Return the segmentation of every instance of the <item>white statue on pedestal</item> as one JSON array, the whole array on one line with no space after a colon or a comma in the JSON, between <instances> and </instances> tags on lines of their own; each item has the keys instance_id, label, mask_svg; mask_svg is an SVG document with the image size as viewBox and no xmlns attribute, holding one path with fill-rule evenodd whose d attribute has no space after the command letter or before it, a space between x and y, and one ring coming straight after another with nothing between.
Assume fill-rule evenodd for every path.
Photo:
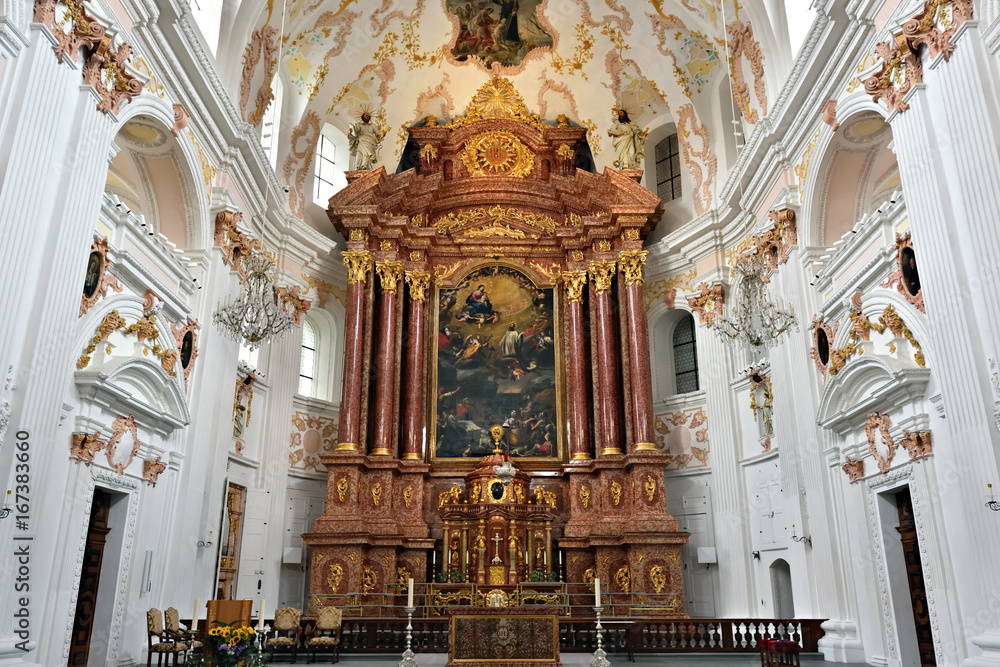
<instances>
[{"instance_id":1,"label":"white statue on pedestal","mask_svg":"<svg viewBox=\"0 0 1000 667\"><path fill-rule=\"evenodd\" d=\"M364 171L373 169L379 160L380 146L385 133L380 134L375 124L371 122L371 112L363 111L359 122L350 125L348 134L350 154L355 157L354 170Z\"/></svg>"},{"instance_id":2,"label":"white statue on pedestal","mask_svg":"<svg viewBox=\"0 0 1000 667\"><path fill-rule=\"evenodd\" d=\"M627 110L616 107L613 111L614 122L608 134L613 140L613 148L617 156L612 165L618 169L642 169L642 164L644 157L644 145L647 132L630 121Z\"/></svg>"}]
</instances>

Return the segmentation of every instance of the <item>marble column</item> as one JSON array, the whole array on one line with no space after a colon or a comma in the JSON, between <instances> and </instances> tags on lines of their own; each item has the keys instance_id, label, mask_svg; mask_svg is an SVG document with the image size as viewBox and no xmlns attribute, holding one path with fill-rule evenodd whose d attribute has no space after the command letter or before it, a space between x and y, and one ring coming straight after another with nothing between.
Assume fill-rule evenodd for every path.
<instances>
[{"instance_id":1,"label":"marble column","mask_svg":"<svg viewBox=\"0 0 1000 667\"><path fill-rule=\"evenodd\" d=\"M377 261L375 267L381 281L381 298L378 323L378 337L376 345L377 373L375 390L374 415L371 456L392 456L393 433L395 426L394 418L396 365L396 336L397 324L395 316L397 291L402 277L402 263L398 261Z\"/></svg>"},{"instance_id":2,"label":"marble column","mask_svg":"<svg viewBox=\"0 0 1000 667\"><path fill-rule=\"evenodd\" d=\"M587 283L587 271L567 271L562 274L566 304L566 328L565 332L566 350L569 444L572 461L593 459L589 440L590 428L588 414L588 380L587 376L588 356L586 352L583 310L583 290Z\"/></svg>"},{"instance_id":3,"label":"marble column","mask_svg":"<svg viewBox=\"0 0 1000 667\"><path fill-rule=\"evenodd\" d=\"M406 272L405 279L410 289L410 306L406 355L406 380L404 414L404 460L422 460L425 425L424 389L426 382L425 351L425 307L428 290L430 286L430 274L425 271L414 270Z\"/></svg>"},{"instance_id":4,"label":"marble column","mask_svg":"<svg viewBox=\"0 0 1000 667\"><path fill-rule=\"evenodd\" d=\"M621 421L619 413L620 389L618 370L618 347L615 339L616 321L614 315L610 296L611 284L615 274L615 262L596 260L590 262L589 272L592 281L591 295L594 306L594 317L592 335L595 341L596 355L594 367L598 377L598 393L594 398L596 416L600 421L602 440L600 452L601 456L621 454Z\"/></svg>"},{"instance_id":5,"label":"marble column","mask_svg":"<svg viewBox=\"0 0 1000 667\"><path fill-rule=\"evenodd\" d=\"M364 335L364 299L366 278L372 267L369 252L363 251L342 251L343 261L348 271L348 282L346 302L343 379L343 390L339 418L338 451L357 451L360 430L361 410L360 400L362 388L361 383L364 351L363 347Z\"/></svg>"},{"instance_id":6,"label":"marble column","mask_svg":"<svg viewBox=\"0 0 1000 667\"><path fill-rule=\"evenodd\" d=\"M629 352L628 359L631 394L628 403L629 414L634 442L629 446L629 451L656 451L654 440L651 376L649 352L648 327L644 303L643 284L643 270L649 251L634 250L619 252L619 267L625 288L625 317L627 325L628 346Z\"/></svg>"}]
</instances>

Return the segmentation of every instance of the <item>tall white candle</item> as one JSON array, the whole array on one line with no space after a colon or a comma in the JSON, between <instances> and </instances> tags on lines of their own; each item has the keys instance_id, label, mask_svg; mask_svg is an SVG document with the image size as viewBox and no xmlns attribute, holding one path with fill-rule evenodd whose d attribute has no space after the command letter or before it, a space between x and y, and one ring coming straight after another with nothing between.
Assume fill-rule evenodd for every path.
<instances>
[{"instance_id":1,"label":"tall white candle","mask_svg":"<svg viewBox=\"0 0 1000 667\"><path fill-rule=\"evenodd\" d=\"M257 628L262 630L265 619L265 600L261 599L259 606L258 617L259 623Z\"/></svg>"},{"instance_id":2,"label":"tall white candle","mask_svg":"<svg viewBox=\"0 0 1000 667\"><path fill-rule=\"evenodd\" d=\"M408 588L407 607L414 607L414 581L412 578L408 578Z\"/></svg>"},{"instance_id":3,"label":"tall white candle","mask_svg":"<svg viewBox=\"0 0 1000 667\"><path fill-rule=\"evenodd\" d=\"M193 632L197 631L197 627L200 607L200 600L196 599L194 603L194 609L192 617L191 624L189 631Z\"/></svg>"},{"instance_id":4,"label":"tall white candle","mask_svg":"<svg viewBox=\"0 0 1000 667\"><path fill-rule=\"evenodd\" d=\"M601 605L601 582L600 578L595 578L594 584L595 600L595 606L600 607Z\"/></svg>"}]
</instances>

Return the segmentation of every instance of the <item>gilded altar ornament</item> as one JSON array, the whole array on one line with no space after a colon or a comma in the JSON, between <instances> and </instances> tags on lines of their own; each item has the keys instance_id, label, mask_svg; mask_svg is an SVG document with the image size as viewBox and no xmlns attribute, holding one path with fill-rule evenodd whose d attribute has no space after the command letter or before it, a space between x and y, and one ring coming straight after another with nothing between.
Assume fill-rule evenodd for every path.
<instances>
[{"instance_id":1,"label":"gilded altar ornament","mask_svg":"<svg viewBox=\"0 0 1000 667\"><path fill-rule=\"evenodd\" d=\"M489 176L505 176L522 178L532 172L534 165L534 155L514 134L501 130L491 130L475 136L467 141L461 155L462 162L472 177Z\"/></svg>"},{"instance_id":2,"label":"gilded altar ornament","mask_svg":"<svg viewBox=\"0 0 1000 667\"><path fill-rule=\"evenodd\" d=\"M584 509L588 509L591 493L590 488L585 485L581 485L579 493L581 503Z\"/></svg>"},{"instance_id":3,"label":"gilded altar ornament","mask_svg":"<svg viewBox=\"0 0 1000 667\"><path fill-rule=\"evenodd\" d=\"M373 169L380 159L379 155L382 141L386 133L385 129L380 132L376 124L372 122L372 115L370 110L364 109L358 122L350 125L348 133L350 155L355 158L354 170L365 171Z\"/></svg>"},{"instance_id":4,"label":"gilded altar ornament","mask_svg":"<svg viewBox=\"0 0 1000 667\"><path fill-rule=\"evenodd\" d=\"M595 568L587 568L583 574L583 582L588 585L588 589L592 592L594 591L594 584L596 576Z\"/></svg>"},{"instance_id":5,"label":"gilded altar ornament","mask_svg":"<svg viewBox=\"0 0 1000 667\"><path fill-rule=\"evenodd\" d=\"M469 492L469 504L475 504L479 503L480 497L481 487L479 483L472 483L468 490Z\"/></svg>"},{"instance_id":6,"label":"gilded altar ornament","mask_svg":"<svg viewBox=\"0 0 1000 667\"><path fill-rule=\"evenodd\" d=\"M376 571L369 566L364 566L362 570L361 583L361 592L364 596L375 589L378 582L378 577Z\"/></svg>"},{"instance_id":7,"label":"gilded altar ornament","mask_svg":"<svg viewBox=\"0 0 1000 667\"><path fill-rule=\"evenodd\" d=\"M420 148L419 153L420 160L423 162L432 163L437 158L438 154L437 148L432 144L426 144Z\"/></svg>"},{"instance_id":8,"label":"gilded altar ornament","mask_svg":"<svg viewBox=\"0 0 1000 667\"><path fill-rule=\"evenodd\" d=\"M528 110L521 96L514 88L512 83L506 78L494 77L479 89L466 109L466 114L450 121L446 126L453 129L476 121L490 119L509 119L532 127L541 132L547 127L538 116Z\"/></svg>"},{"instance_id":9,"label":"gilded altar ornament","mask_svg":"<svg viewBox=\"0 0 1000 667\"><path fill-rule=\"evenodd\" d=\"M661 594L667 582L667 575L662 565L654 565L649 572L649 577L653 587L654 593Z\"/></svg>"},{"instance_id":10,"label":"gilded altar ornament","mask_svg":"<svg viewBox=\"0 0 1000 667\"><path fill-rule=\"evenodd\" d=\"M615 506L619 505L621 499L622 487L616 480L612 480L610 486L610 490L613 502Z\"/></svg>"},{"instance_id":11,"label":"gilded altar ornament","mask_svg":"<svg viewBox=\"0 0 1000 667\"><path fill-rule=\"evenodd\" d=\"M617 155L612 165L617 169L626 170L642 169L643 165L645 140L648 134L648 130L642 130L630 120L627 110L616 104L612 111L613 123L607 135L613 139L613 149Z\"/></svg>"},{"instance_id":12,"label":"gilded altar ornament","mask_svg":"<svg viewBox=\"0 0 1000 667\"><path fill-rule=\"evenodd\" d=\"M565 144L561 144L555 153L567 160L572 160L575 156L575 151L569 145Z\"/></svg>"},{"instance_id":13,"label":"gilded altar ornament","mask_svg":"<svg viewBox=\"0 0 1000 667\"><path fill-rule=\"evenodd\" d=\"M600 294L609 292L611 288L611 284L615 273L616 263L612 261L591 260L589 269L590 277L594 281L596 292Z\"/></svg>"},{"instance_id":14,"label":"gilded altar ornament","mask_svg":"<svg viewBox=\"0 0 1000 667\"><path fill-rule=\"evenodd\" d=\"M525 493L523 484L518 484L514 486L514 495L515 499L518 504L525 504Z\"/></svg>"},{"instance_id":15,"label":"gilded altar ornament","mask_svg":"<svg viewBox=\"0 0 1000 667\"><path fill-rule=\"evenodd\" d=\"M615 580L621 591L625 593L631 593L631 576L629 567L627 564L619 568L615 576Z\"/></svg>"},{"instance_id":16,"label":"gilded altar ornament","mask_svg":"<svg viewBox=\"0 0 1000 667\"><path fill-rule=\"evenodd\" d=\"M411 504L413 499L413 489L412 485L407 485L403 490L402 495L404 502L406 508L411 508Z\"/></svg>"},{"instance_id":17,"label":"gilded altar ornament","mask_svg":"<svg viewBox=\"0 0 1000 667\"><path fill-rule=\"evenodd\" d=\"M439 502L438 509L441 509L446 504L458 504L460 501L462 488L459 484L454 484L450 489L439 494Z\"/></svg>"},{"instance_id":18,"label":"gilded altar ornament","mask_svg":"<svg viewBox=\"0 0 1000 667\"><path fill-rule=\"evenodd\" d=\"M594 243L594 247L595 251L600 252L611 252L611 246L610 242L606 239L600 239Z\"/></svg>"},{"instance_id":19,"label":"gilded altar ornament","mask_svg":"<svg viewBox=\"0 0 1000 667\"><path fill-rule=\"evenodd\" d=\"M356 283L363 283L366 279L366 275L372 268L372 264L370 254L366 251L342 251L342 259L348 271L348 285L352 285Z\"/></svg>"},{"instance_id":20,"label":"gilded altar ornament","mask_svg":"<svg viewBox=\"0 0 1000 667\"><path fill-rule=\"evenodd\" d=\"M405 279L410 288L410 296L412 300L422 302L426 301L427 296L427 292L430 286L431 273L424 271L415 270L406 272ZM419 253L414 251L417 255L417 260L419 260ZM411 253L411 260L413 260L413 253Z\"/></svg>"},{"instance_id":21,"label":"gilded altar ornament","mask_svg":"<svg viewBox=\"0 0 1000 667\"><path fill-rule=\"evenodd\" d=\"M587 273L584 271L569 271L561 273L561 276L566 290L567 298L570 302L582 302L584 288L587 282Z\"/></svg>"},{"instance_id":22,"label":"gilded altar ornament","mask_svg":"<svg viewBox=\"0 0 1000 667\"><path fill-rule=\"evenodd\" d=\"M365 232L360 229L351 229L349 233L349 241L354 242L365 242Z\"/></svg>"},{"instance_id":23,"label":"gilded altar ornament","mask_svg":"<svg viewBox=\"0 0 1000 667\"><path fill-rule=\"evenodd\" d=\"M380 482L376 482L371 488L371 494L373 502L376 507L380 505L380 503L382 492L382 487Z\"/></svg>"},{"instance_id":24,"label":"gilded altar ornament","mask_svg":"<svg viewBox=\"0 0 1000 667\"><path fill-rule=\"evenodd\" d=\"M626 286L643 285L643 269L648 255L648 251L621 251L619 254L619 269L621 270Z\"/></svg>"},{"instance_id":25,"label":"gilded altar ornament","mask_svg":"<svg viewBox=\"0 0 1000 667\"><path fill-rule=\"evenodd\" d=\"M344 502L347 494L349 482L347 477L341 477L337 482L337 489L338 497L340 502Z\"/></svg>"},{"instance_id":26,"label":"gilded altar ornament","mask_svg":"<svg viewBox=\"0 0 1000 667\"><path fill-rule=\"evenodd\" d=\"M511 227L502 223L515 223L540 230L549 235L553 234L557 225L556 221L548 215L523 211L515 207L504 208L501 204L488 207L478 207L457 212L451 212L437 219L432 225L440 235L446 235L459 228L466 227L494 227L498 226Z\"/></svg>"},{"instance_id":27,"label":"gilded altar ornament","mask_svg":"<svg viewBox=\"0 0 1000 667\"><path fill-rule=\"evenodd\" d=\"M329 566L327 579L327 583L332 593L337 593L344 574L344 569L340 564L334 563Z\"/></svg>"},{"instance_id":28,"label":"gilded altar ornament","mask_svg":"<svg viewBox=\"0 0 1000 667\"><path fill-rule=\"evenodd\" d=\"M548 505L551 509L556 509L556 493L546 490L542 487L539 486L534 488L535 500L535 505Z\"/></svg>"},{"instance_id":29,"label":"gilded altar ornament","mask_svg":"<svg viewBox=\"0 0 1000 667\"><path fill-rule=\"evenodd\" d=\"M656 480L651 476L647 476L646 480L644 484L644 489L647 496L648 501L652 502L654 498L656 492L657 484Z\"/></svg>"},{"instance_id":30,"label":"gilded altar ornament","mask_svg":"<svg viewBox=\"0 0 1000 667\"><path fill-rule=\"evenodd\" d=\"M396 568L396 584L406 585L409 579L413 577L409 570L406 567L400 566Z\"/></svg>"},{"instance_id":31,"label":"gilded altar ornament","mask_svg":"<svg viewBox=\"0 0 1000 667\"><path fill-rule=\"evenodd\" d=\"M381 280L381 286L384 293L396 294L397 286L399 282L403 277L402 262L398 261L379 261L375 263L377 273Z\"/></svg>"}]
</instances>

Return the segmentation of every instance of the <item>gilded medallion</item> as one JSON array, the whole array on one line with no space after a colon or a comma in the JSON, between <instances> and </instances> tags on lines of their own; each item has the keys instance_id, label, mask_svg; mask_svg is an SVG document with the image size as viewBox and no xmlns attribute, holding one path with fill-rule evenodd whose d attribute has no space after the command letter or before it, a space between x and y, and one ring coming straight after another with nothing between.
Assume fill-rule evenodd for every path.
<instances>
[{"instance_id":1,"label":"gilded medallion","mask_svg":"<svg viewBox=\"0 0 1000 667\"><path fill-rule=\"evenodd\" d=\"M479 134L467 141L461 156L464 165L472 176L500 176L523 177L531 173L534 165L534 155L516 136L509 132L500 130L494 130Z\"/></svg>"}]
</instances>

